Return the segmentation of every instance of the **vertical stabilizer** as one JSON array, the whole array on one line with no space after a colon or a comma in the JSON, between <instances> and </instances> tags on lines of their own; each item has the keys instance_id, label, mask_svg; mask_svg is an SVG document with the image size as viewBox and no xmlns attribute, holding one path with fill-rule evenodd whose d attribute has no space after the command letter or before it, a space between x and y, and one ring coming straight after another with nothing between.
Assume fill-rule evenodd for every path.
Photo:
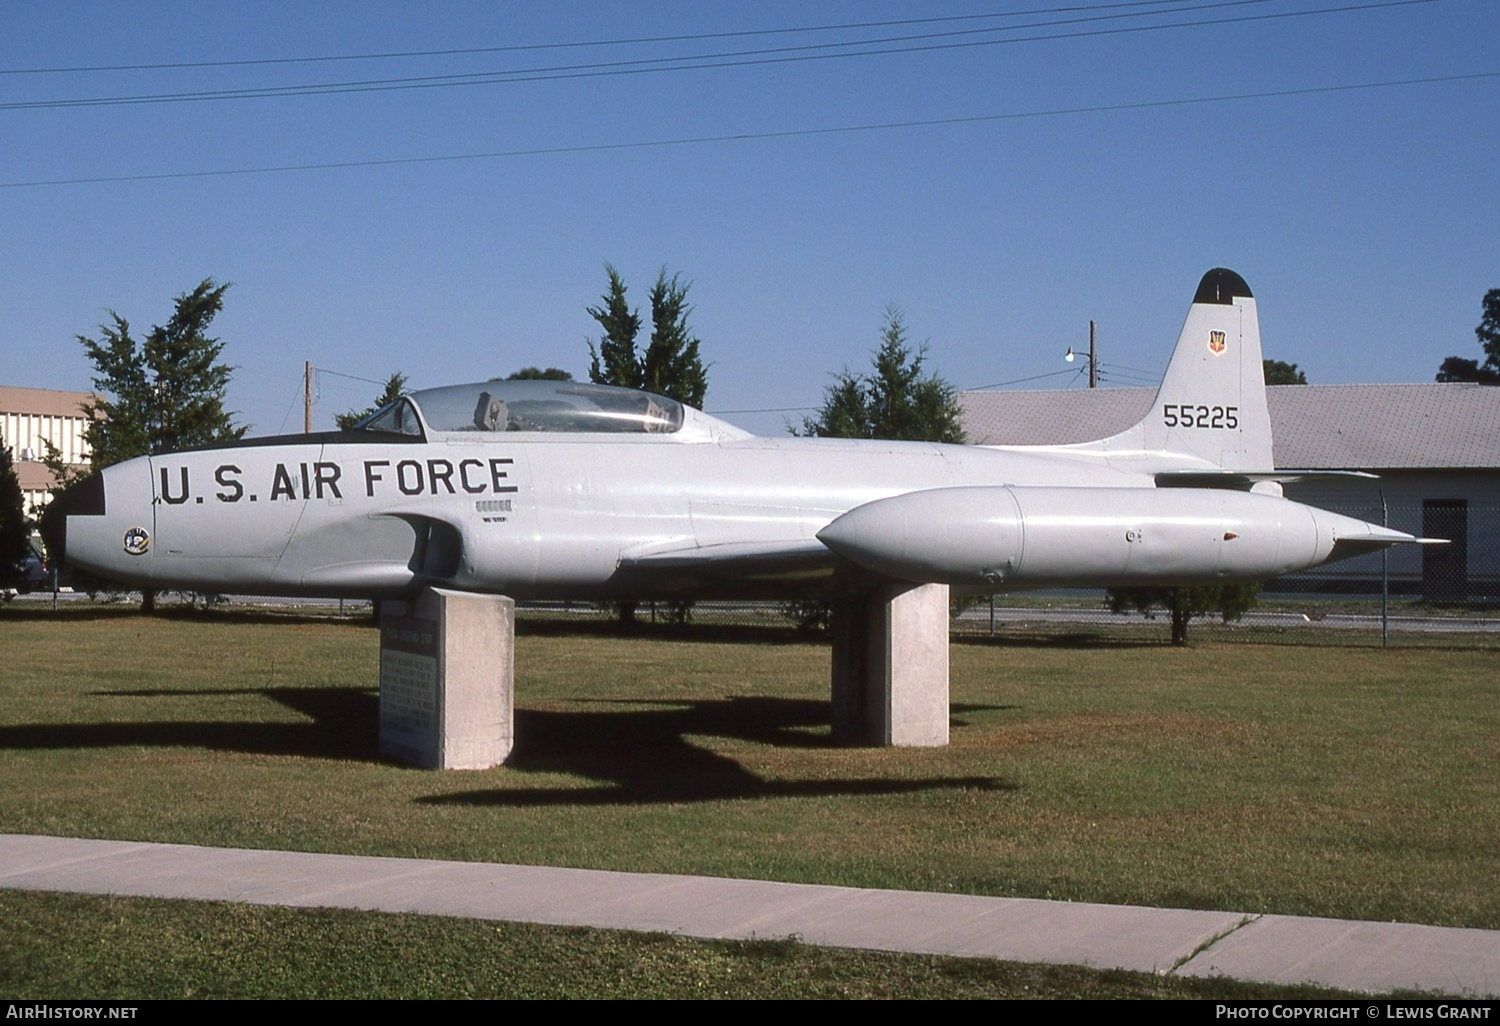
<instances>
[{"instance_id":1,"label":"vertical stabilizer","mask_svg":"<svg viewBox=\"0 0 1500 1026\"><path fill-rule=\"evenodd\" d=\"M1233 271L1217 267L1203 276L1150 413L1138 425L1104 442L1105 451L1141 450L1164 455L1163 469L1201 460L1226 470L1264 472L1273 469L1272 440L1266 398L1256 303L1245 280Z\"/></svg>"}]
</instances>

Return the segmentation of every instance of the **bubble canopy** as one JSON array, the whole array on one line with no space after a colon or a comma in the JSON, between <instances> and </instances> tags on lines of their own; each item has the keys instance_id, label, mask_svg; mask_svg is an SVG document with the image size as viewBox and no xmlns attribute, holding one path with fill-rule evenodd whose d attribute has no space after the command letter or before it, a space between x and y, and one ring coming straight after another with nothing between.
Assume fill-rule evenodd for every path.
<instances>
[{"instance_id":1,"label":"bubble canopy","mask_svg":"<svg viewBox=\"0 0 1500 1026\"><path fill-rule=\"evenodd\" d=\"M672 399L631 389L567 381L524 380L520 381L495 381L418 390L384 407L356 425L354 430L420 436L426 430L445 433L460 432L646 433L661 434L678 432L684 421L684 406Z\"/></svg>"}]
</instances>

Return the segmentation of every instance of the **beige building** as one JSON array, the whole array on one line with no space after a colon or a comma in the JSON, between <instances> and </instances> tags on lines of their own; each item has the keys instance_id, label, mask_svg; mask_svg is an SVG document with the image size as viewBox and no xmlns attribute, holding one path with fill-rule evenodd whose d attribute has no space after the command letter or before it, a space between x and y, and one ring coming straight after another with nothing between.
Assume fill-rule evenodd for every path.
<instances>
[{"instance_id":1,"label":"beige building","mask_svg":"<svg viewBox=\"0 0 1500 1026\"><path fill-rule=\"evenodd\" d=\"M89 393L0 386L0 445L10 449L25 501L28 515L35 516L48 497L48 491L54 483L52 472L41 462L46 454L46 442L58 449L65 463L85 466L89 461L89 447L84 436L88 420L81 406L97 397Z\"/></svg>"}]
</instances>

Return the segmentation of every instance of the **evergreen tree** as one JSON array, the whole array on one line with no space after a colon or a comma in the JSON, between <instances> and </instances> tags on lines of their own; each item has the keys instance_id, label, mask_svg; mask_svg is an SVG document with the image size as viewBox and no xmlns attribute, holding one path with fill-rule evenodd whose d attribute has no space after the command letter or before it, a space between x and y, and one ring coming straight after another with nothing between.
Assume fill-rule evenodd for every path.
<instances>
[{"instance_id":1,"label":"evergreen tree","mask_svg":"<svg viewBox=\"0 0 1500 1026\"><path fill-rule=\"evenodd\" d=\"M153 392L141 350L124 318L110 311L111 323L100 325L100 338L96 340L78 336L95 368L94 386L107 394L82 404L81 409L91 420L84 433L90 449L90 463L95 470L150 452L152 448Z\"/></svg>"},{"instance_id":2,"label":"evergreen tree","mask_svg":"<svg viewBox=\"0 0 1500 1026\"><path fill-rule=\"evenodd\" d=\"M587 307L589 313L599 324L603 332L597 346L590 340L590 380L595 383L638 389L665 396L701 409L707 390L707 374L699 354L700 341L693 335L686 320L692 309L685 303L691 283L683 283L679 274L668 277L664 266L649 294L653 328L646 351L639 354L635 343L643 323L638 310L632 310L626 299L626 285L613 265L605 264L609 285L598 306ZM670 623L685 623L690 617L692 602L686 601L669 602L665 611ZM615 603L622 626L635 623L636 602Z\"/></svg>"},{"instance_id":3,"label":"evergreen tree","mask_svg":"<svg viewBox=\"0 0 1500 1026\"><path fill-rule=\"evenodd\" d=\"M225 344L205 333L213 318L222 310L224 293L230 286L208 278L191 291L176 298L174 313L165 325L155 326L139 344L125 318L110 310L110 323L101 325L99 339L77 336L97 371L92 383L102 397L81 407L92 418L84 433L91 449L92 466L96 470L133 457L239 438L246 432L224 407L231 368L219 361Z\"/></svg>"},{"instance_id":4,"label":"evergreen tree","mask_svg":"<svg viewBox=\"0 0 1500 1026\"><path fill-rule=\"evenodd\" d=\"M836 376L834 384L825 389L823 405L817 417L804 419L800 434L806 436L965 443L956 388L941 378L923 373L926 345L911 350L903 313L894 306L886 307L880 344L872 355L872 373L861 376L845 370ZM783 603L781 613L807 632L824 632L831 621L831 604L814 599Z\"/></svg>"},{"instance_id":5,"label":"evergreen tree","mask_svg":"<svg viewBox=\"0 0 1500 1026\"><path fill-rule=\"evenodd\" d=\"M408 378L399 371L394 373L387 379L382 391L375 399L372 405L362 410L352 410L334 416L335 425L341 430L348 430L360 421L397 399L403 394Z\"/></svg>"},{"instance_id":6,"label":"evergreen tree","mask_svg":"<svg viewBox=\"0 0 1500 1026\"><path fill-rule=\"evenodd\" d=\"M597 346L590 340L590 380L595 383L639 389L672 398L700 409L707 392L707 374L699 353L700 343L687 324L691 307L686 302L691 283L684 283L679 274L668 277L663 267L649 295L653 329L645 353L637 352L636 341L643 322L638 310L631 310L626 299L626 286L613 265L606 265L609 286L599 305L587 309L604 331Z\"/></svg>"},{"instance_id":7,"label":"evergreen tree","mask_svg":"<svg viewBox=\"0 0 1500 1026\"><path fill-rule=\"evenodd\" d=\"M597 349L591 340L589 346L591 358L590 380L595 383L634 388L640 387L640 367L635 348L635 341L642 323L638 312L630 309L626 297L626 287L614 266L605 264L609 285L600 306L588 308L588 312L604 330Z\"/></svg>"},{"instance_id":8,"label":"evergreen tree","mask_svg":"<svg viewBox=\"0 0 1500 1026\"><path fill-rule=\"evenodd\" d=\"M561 368L549 367L544 369L528 365L506 376L503 380L542 380L573 381L572 373Z\"/></svg>"},{"instance_id":9,"label":"evergreen tree","mask_svg":"<svg viewBox=\"0 0 1500 1026\"><path fill-rule=\"evenodd\" d=\"M913 350L907 342L907 331L901 310L887 306L880 344L872 356L872 373L858 376L846 370L837 375L834 384L825 389L824 403L817 417L805 419L800 433L808 436L925 441L961 444L965 441L956 388L941 378L922 374L927 349L925 345Z\"/></svg>"},{"instance_id":10,"label":"evergreen tree","mask_svg":"<svg viewBox=\"0 0 1500 1026\"><path fill-rule=\"evenodd\" d=\"M696 408L702 408L707 388L706 370L699 356L700 341L692 334L686 322L691 309L685 302L690 284L681 283L679 274L667 279L664 267L649 295L653 328L650 343L641 361L640 387L649 392L664 395Z\"/></svg>"},{"instance_id":11,"label":"evergreen tree","mask_svg":"<svg viewBox=\"0 0 1500 1026\"><path fill-rule=\"evenodd\" d=\"M80 407L91 419L84 433L90 447L92 468L96 471L130 458L243 437L247 427L237 426L224 405L232 368L219 361L225 344L205 334L214 317L222 310L224 294L231 285L206 278L194 290L176 297L173 314L166 324L154 326L140 343L132 336L129 322L111 310L109 323L101 325L99 339L77 336L97 371L92 383L101 397ZM154 590L143 591L143 611L154 611Z\"/></svg>"}]
</instances>

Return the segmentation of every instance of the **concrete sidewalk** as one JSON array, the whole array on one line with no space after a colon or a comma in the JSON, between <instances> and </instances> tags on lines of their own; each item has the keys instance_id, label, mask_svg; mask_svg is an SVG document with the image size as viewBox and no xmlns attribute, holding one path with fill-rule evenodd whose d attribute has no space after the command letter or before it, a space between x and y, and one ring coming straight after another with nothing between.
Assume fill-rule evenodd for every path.
<instances>
[{"instance_id":1,"label":"concrete sidewalk","mask_svg":"<svg viewBox=\"0 0 1500 1026\"><path fill-rule=\"evenodd\" d=\"M495 864L333 855L0 834L0 888L230 901L300 907L331 907L662 932L700 938L735 939L796 937L816 945L1051 963L1287 983L1305 982L1371 992L1410 988L1445 995L1500 996L1500 931L1063 902Z\"/></svg>"}]
</instances>

